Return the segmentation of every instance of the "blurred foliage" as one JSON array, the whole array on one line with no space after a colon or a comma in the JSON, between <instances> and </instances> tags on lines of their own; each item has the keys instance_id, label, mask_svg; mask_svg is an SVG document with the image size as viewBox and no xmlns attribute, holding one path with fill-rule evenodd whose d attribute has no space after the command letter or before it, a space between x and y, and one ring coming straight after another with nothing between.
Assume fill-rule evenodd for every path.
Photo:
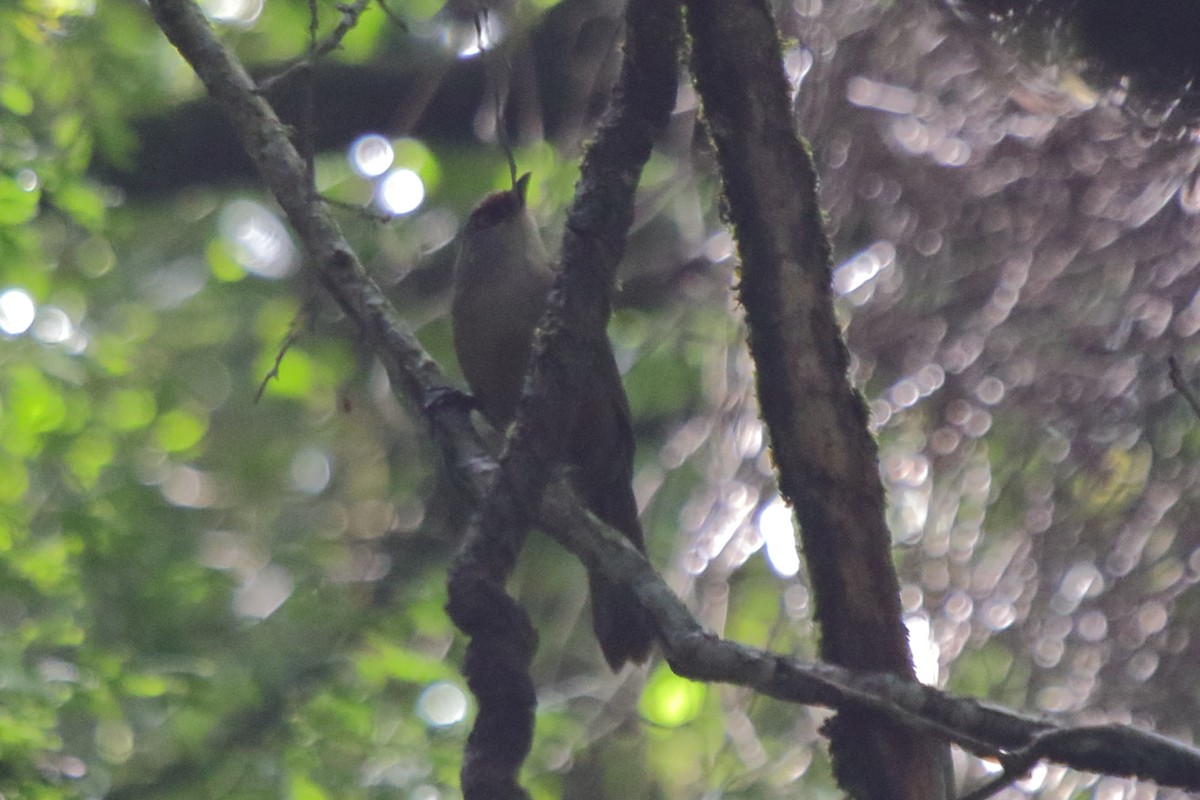
<instances>
[{"instance_id":1,"label":"blurred foliage","mask_svg":"<svg viewBox=\"0 0 1200 800\"><path fill-rule=\"evenodd\" d=\"M216 146L174 157L196 161L188 180L149 192L127 175L170 175L145 120L177 120L196 142L210 142L200 86L135 0L9 0L0 3L0 796L18 798L453 798L472 705L456 669L462 644L445 618L443 578L467 512L418 419L392 397L379 370L304 271L302 256L252 177L221 165L233 152ZM1198 371L1196 145L1148 127L1075 77L1020 63L989 36L964 29L936 3L781 3L798 115L822 168L842 314L855 355L854 375L872 404L906 604L926 673L955 691L1087 719L1136 720L1184 738L1196 736L1200 537L1195 525L1200 427L1164 381L1167 353ZM773 483L732 287L734 246L720 224L711 165L688 91L646 174L611 332L639 428L637 487L653 560L709 627L748 643L812 657L811 603ZM453 371L446 311L447 244L471 204L508 180L490 91L500 86L519 166L535 174L531 200L553 245L575 182L575 163L615 75L617 1L514 2L490 15L498 56L471 57L475 26L456 3L391 2L401 27L373 4L331 57L350 103L381 68L397 68L404 101L374 108L388 161L379 171L348 141L314 154L319 190L346 206L418 201L388 222L341 207L343 227L437 358ZM544 538L532 537L512 586L540 628L538 738L524 776L534 797L833 797L818 729L826 713L678 680L662 664L609 676L590 637L582 568ZM308 3L205 2L222 35L257 73L269 74L307 49ZM1024 789L1059 796L1096 789L1095 777L1044 771ZM335 93L320 96L316 119L350 116ZM341 12L320 0L320 38ZM984 767L962 758L959 770L978 779Z\"/></svg>"}]
</instances>

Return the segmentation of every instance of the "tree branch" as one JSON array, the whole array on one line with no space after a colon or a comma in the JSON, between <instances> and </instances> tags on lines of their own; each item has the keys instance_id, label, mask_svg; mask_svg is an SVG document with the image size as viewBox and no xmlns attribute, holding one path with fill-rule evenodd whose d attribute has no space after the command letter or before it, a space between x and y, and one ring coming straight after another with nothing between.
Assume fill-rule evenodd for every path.
<instances>
[{"instance_id":1,"label":"tree branch","mask_svg":"<svg viewBox=\"0 0 1200 800\"><path fill-rule=\"evenodd\" d=\"M690 0L688 21L693 43L693 70L717 154L742 263L740 292L750 331L750 348L756 364L757 389L783 496L794 507L813 590L823 660L853 669L889 672L911 681L915 679L900 602L875 443L868 430L866 406L847 378L848 355L833 311L829 244L823 228L812 161L796 133L776 26L764 0ZM827 726L836 777L843 788L863 800L946 798L954 793L953 775L947 747L869 716L841 713Z\"/></svg>"},{"instance_id":2,"label":"tree branch","mask_svg":"<svg viewBox=\"0 0 1200 800\"><path fill-rule=\"evenodd\" d=\"M690 679L739 685L787 702L871 713L907 730L954 742L973 754L1003 762L1019 759L1030 765L1043 758L1080 770L1152 780L1162 785L1200 791L1200 749L1126 725L1066 727L1049 718L1020 714L980 700L957 697L889 673L859 672L830 664L801 661L725 640L705 631L652 567L619 533L602 524L552 485L539 508L537 523L590 568L601 571L610 579L628 586L653 618L668 663L677 674Z\"/></svg>"},{"instance_id":3,"label":"tree branch","mask_svg":"<svg viewBox=\"0 0 1200 800\"><path fill-rule=\"evenodd\" d=\"M497 479L477 513L449 576L449 611L456 624L470 637L464 671L480 705L462 770L462 789L467 800L524 797L515 777L531 743L534 688L527 672L535 638L525 616L502 587L512 568L537 505L555 471L570 460L567 452L580 427L593 421L578 418L579 398L598 391L622 400L624 390L614 367L604 368L613 359L606 331L614 277L632 221L634 193L655 139L666 128L675 100L682 27L680 0L631 0L626 11L625 58L608 115L584 159L564 235L562 269L541 329L529 380ZM559 490L578 504L570 487L560 481ZM612 382L597 386L597 377L609 374Z\"/></svg>"}]
</instances>

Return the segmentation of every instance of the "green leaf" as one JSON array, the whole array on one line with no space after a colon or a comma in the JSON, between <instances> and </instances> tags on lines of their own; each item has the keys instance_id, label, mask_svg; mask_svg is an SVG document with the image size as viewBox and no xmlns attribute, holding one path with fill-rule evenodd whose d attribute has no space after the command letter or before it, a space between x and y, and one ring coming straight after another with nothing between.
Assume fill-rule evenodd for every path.
<instances>
[{"instance_id":1,"label":"green leaf","mask_svg":"<svg viewBox=\"0 0 1200 800\"><path fill-rule=\"evenodd\" d=\"M97 190L82 183L73 183L53 193L53 200L55 205L65 212L84 228L91 230L98 228L103 223L105 212L105 207L103 199Z\"/></svg>"},{"instance_id":2,"label":"green leaf","mask_svg":"<svg viewBox=\"0 0 1200 800\"><path fill-rule=\"evenodd\" d=\"M40 189L36 188L28 191L18 185L14 178L4 175L0 175L0 225L19 225L34 219L37 215L41 194Z\"/></svg>"},{"instance_id":3,"label":"green leaf","mask_svg":"<svg viewBox=\"0 0 1200 800\"><path fill-rule=\"evenodd\" d=\"M21 574L43 592L52 592L60 586L68 575L72 573L69 566L70 550L65 539L59 535L43 539L34 547L26 551L18 567Z\"/></svg>"},{"instance_id":4,"label":"green leaf","mask_svg":"<svg viewBox=\"0 0 1200 800\"><path fill-rule=\"evenodd\" d=\"M29 478L27 469L22 461L4 452L0 452L0 503L16 503L24 496L29 487ZM0 533L0 553L5 549L4 542L6 537L4 533Z\"/></svg>"},{"instance_id":5,"label":"green leaf","mask_svg":"<svg viewBox=\"0 0 1200 800\"><path fill-rule=\"evenodd\" d=\"M142 389L121 389L110 395L105 405L103 415L108 424L115 429L124 431L141 429L153 421L157 413L157 407L155 397L150 391Z\"/></svg>"},{"instance_id":6,"label":"green leaf","mask_svg":"<svg viewBox=\"0 0 1200 800\"><path fill-rule=\"evenodd\" d=\"M323 789L310 779L302 775L295 775L291 775L289 796L290 800L326 800L327 795Z\"/></svg>"},{"instance_id":7,"label":"green leaf","mask_svg":"<svg viewBox=\"0 0 1200 800\"><path fill-rule=\"evenodd\" d=\"M439 680L449 680L455 678L456 672L444 662L376 638L370 644L371 649L358 657L356 664L360 678L366 683L376 688L381 688L389 681L393 680L417 685L423 685Z\"/></svg>"},{"instance_id":8,"label":"green leaf","mask_svg":"<svg viewBox=\"0 0 1200 800\"><path fill-rule=\"evenodd\" d=\"M156 434L159 445L167 452L179 452L190 448L202 439L207 429L207 420L194 413L181 409L175 409L160 416L156 430Z\"/></svg>"},{"instance_id":9,"label":"green leaf","mask_svg":"<svg viewBox=\"0 0 1200 800\"><path fill-rule=\"evenodd\" d=\"M34 99L32 94L23 86L14 82L6 82L0 85L0 105L19 116L28 116L34 110Z\"/></svg>"},{"instance_id":10,"label":"green leaf","mask_svg":"<svg viewBox=\"0 0 1200 800\"><path fill-rule=\"evenodd\" d=\"M157 697L166 693L171 687L171 682L162 676L153 674L129 674L122 677L122 688L133 697Z\"/></svg>"},{"instance_id":11,"label":"green leaf","mask_svg":"<svg viewBox=\"0 0 1200 800\"><path fill-rule=\"evenodd\" d=\"M247 276L246 272L231 255L228 247L219 239L212 239L205 249L205 256L213 276L219 281L229 283L238 282Z\"/></svg>"},{"instance_id":12,"label":"green leaf","mask_svg":"<svg viewBox=\"0 0 1200 800\"><path fill-rule=\"evenodd\" d=\"M114 453L112 441L106 433L94 429L85 432L76 438L67 451L67 463L71 472L85 488L92 488L96 483L103 469L111 463Z\"/></svg>"},{"instance_id":13,"label":"green leaf","mask_svg":"<svg viewBox=\"0 0 1200 800\"><path fill-rule=\"evenodd\" d=\"M10 421L17 434L39 434L57 430L62 426L66 413L66 405L59 387L49 381L36 369L29 365L19 365L11 368L8 398L11 415Z\"/></svg>"}]
</instances>

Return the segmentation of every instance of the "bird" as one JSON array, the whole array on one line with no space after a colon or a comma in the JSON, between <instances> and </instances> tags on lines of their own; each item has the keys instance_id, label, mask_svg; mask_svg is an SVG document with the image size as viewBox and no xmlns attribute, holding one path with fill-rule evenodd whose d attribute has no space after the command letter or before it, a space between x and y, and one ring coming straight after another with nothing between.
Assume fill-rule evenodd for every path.
<instances>
[{"instance_id":1,"label":"bird","mask_svg":"<svg viewBox=\"0 0 1200 800\"><path fill-rule=\"evenodd\" d=\"M451 316L454 350L479 412L491 426L502 433L515 418L532 353L534 336L557 272L526 202L530 176L527 172L514 181L512 188L487 195L472 211L462 230L454 270ZM644 555L645 543L632 486L635 445L629 403L610 346L597 349L587 385L568 401L574 420L564 451L569 482L589 510L618 531ZM602 575L589 571L593 628L602 652L614 673L628 662L641 663L648 658L655 638L648 617L634 599Z\"/></svg>"}]
</instances>

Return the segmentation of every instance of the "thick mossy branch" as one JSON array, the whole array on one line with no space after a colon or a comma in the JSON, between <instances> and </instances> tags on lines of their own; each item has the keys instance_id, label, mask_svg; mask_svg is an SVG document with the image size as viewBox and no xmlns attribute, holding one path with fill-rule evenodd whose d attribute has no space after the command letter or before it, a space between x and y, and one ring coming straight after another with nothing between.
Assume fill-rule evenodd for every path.
<instances>
[{"instance_id":1,"label":"thick mossy branch","mask_svg":"<svg viewBox=\"0 0 1200 800\"><path fill-rule=\"evenodd\" d=\"M767 4L759 0L691 0L687 17L693 41L692 63L708 126L716 147L732 223L742 259L741 298L746 311L760 400L783 495L795 508L814 595L823 659L849 668L890 672L910 680L914 678L900 606L898 581L890 557L891 537L884 518L884 495L864 402L847 380L848 355L835 318L830 287L830 250L818 206L816 169L796 133L777 32ZM858 798L943 798L954 792L945 745L882 724L870 715L842 714L828 725L838 782Z\"/></svg>"}]
</instances>

